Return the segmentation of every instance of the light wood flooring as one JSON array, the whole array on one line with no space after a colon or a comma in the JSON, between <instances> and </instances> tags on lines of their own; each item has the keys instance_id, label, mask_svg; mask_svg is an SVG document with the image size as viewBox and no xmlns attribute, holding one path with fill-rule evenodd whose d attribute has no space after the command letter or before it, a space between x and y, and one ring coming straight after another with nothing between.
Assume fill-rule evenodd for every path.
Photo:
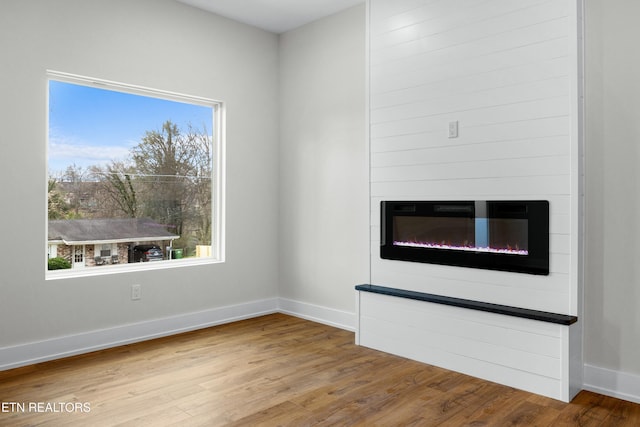
<instances>
[{"instance_id":1,"label":"light wood flooring","mask_svg":"<svg viewBox=\"0 0 640 427\"><path fill-rule=\"evenodd\" d=\"M267 316L31 366L0 372L0 426L275 426L531 426L640 426L640 405L583 391L569 404L354 345L354 333L281 314ZM40 410L47 410L46 406L74 402L89 412L64 412L63 406L49 407L60 412L28 412L29 406L40 403ZM24 404L24 412L15 407L14 403Z\"/></svg>"}]
</instances>

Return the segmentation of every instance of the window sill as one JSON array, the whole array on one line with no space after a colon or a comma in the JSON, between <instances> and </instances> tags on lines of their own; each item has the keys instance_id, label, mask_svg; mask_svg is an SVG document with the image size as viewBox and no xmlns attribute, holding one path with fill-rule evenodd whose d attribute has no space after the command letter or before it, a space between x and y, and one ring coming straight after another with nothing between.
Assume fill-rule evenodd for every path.
<instances>
[{"instance_id":1,"label":"window sill","mask_svg":"<svg viewBox=\"0 0 640 427\"><path fill-rule=\"evenodd\" d=\"M61 270L45 271L45 281L53 280L106 275L146 271L150 271L206 265L215 264L222 264L224 260L213 258L190 258L192 259L170 260L151 262L121 264L117 265L95 266L78 269L67 269Z\"/></svg>"}]
</instances>

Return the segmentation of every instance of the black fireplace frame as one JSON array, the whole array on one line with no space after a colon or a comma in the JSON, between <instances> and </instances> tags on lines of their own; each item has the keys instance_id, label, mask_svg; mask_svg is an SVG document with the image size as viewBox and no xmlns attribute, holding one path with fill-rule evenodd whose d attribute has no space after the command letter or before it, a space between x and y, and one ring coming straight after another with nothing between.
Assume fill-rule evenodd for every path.
<instances>
[{"instance_id":1,"label":"black fireplace frame","mask_svg":"<svg viewBox=\"0 0 640 427\"><path fill-rule=\"evenodd\" d=\"M447 249L404 246L394 245L393 227L393 216L454 217L476 218L477 201L381 201L381 227L380 256L384 259L437 264L542 275L549 275L549 202L544 200L511 200L507 201L479 201L485 204L485 212L477 217L489 218L526 219L528 230L528 255Z\"/></svg>"}]
</instances>

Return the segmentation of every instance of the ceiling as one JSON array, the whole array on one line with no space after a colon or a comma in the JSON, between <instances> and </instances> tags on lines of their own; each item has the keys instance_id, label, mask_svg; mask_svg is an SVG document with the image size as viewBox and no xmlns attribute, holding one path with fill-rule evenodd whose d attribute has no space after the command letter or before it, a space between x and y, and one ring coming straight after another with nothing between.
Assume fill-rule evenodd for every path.
<instances>
[{"instance_id":1,"label":"ceiling","mask_svg":"<svg viewBox=\"0 0 640 427\"><path fill-rule=\"evenodd\" d=\"M247 24L275 33L282 33L329 15L336 13L361 3L366 0L177 0L183 3Z\"/></svg>"}]
</instances>

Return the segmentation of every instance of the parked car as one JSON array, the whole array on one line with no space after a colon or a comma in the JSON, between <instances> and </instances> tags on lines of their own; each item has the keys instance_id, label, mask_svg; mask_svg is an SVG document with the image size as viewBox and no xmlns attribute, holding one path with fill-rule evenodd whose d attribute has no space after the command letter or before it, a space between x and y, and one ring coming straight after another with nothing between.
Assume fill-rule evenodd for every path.
<instances>
[{"instance_id":1,"label":"parked car","mask_svg":"<svg viewBox=\"0 0 640 427\"><path fill-rule=\"evenodd\" d=\"M156 245L138 245L133 247L133 258L134 262L138 262L159 261L163 260L163 255L162 251L160 247Z\"/></svg>"}]
</instances>

